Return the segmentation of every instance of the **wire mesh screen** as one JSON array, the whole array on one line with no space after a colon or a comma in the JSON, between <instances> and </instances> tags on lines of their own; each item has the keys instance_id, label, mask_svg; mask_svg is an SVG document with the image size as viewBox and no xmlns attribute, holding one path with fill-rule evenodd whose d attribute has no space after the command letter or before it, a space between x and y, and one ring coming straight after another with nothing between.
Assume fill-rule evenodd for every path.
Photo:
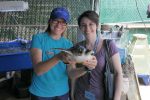
<instances>
[{"instance_id":1,"label":"wire mesh screen","mask_svg":"<svg viewBox=\"0 0 150 100\"><path fill-rule=\"evenodd\" d=\"M65 7L69 10L71 16L71 20L69 23L68 29L67 30L65 36L70 39L74 42L76 42L77 35L76 35L78 30L77 23L77 18L82 12L86 10L90 10L92 8L91 5L91 0L22 0L29 3L29 9L25 11L6 12L0 12L0 41L9 41L17 38L21 38L29 40L31 40L33 34L37 33L38 32L45 31L45 30L47 27L48 20L50 16L50 12L51 12L53 8L60 6ZM9 0L0 0L1 1L11 1ZM13 1L17 1L19 0L15 0ZM14 0L10 0L12 1Z\"/></svg>"},{"instance_id":2,"label":"wire mesh screen","mask_svg":"<svg viewBox=\"0 0 150 100\"><path fill-rule=\"evenodd\" d=\"M101 0L101 5L99 6L101 10L100 12L101 18L100 16L101 20L100 18L101 23L109 23L130 22L139 22L146 21L150 20L148 17L147 19L147 15L146 13L148 4L150 3L150 0L123 0L125 1L121 0Z\"/></svg>"}]
</instances>

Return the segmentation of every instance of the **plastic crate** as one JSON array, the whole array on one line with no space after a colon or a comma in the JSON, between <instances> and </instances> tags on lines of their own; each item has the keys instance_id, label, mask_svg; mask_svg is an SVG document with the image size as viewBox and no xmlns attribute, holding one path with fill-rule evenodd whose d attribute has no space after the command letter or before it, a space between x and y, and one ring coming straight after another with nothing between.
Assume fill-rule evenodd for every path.
<instances>
[{"instance_id":1,"label":"plastic crate","mask_svg":"<svg viewBox=\"0 0 150 100\"><path fill-rule=\"evenodd\" d=\"M146 85L150 85L150 75L138 74L138 79L140 84Z\"/></svg>"},{"instance_id":2,"label":"plastic crate","mask_svg":"<svg viewBox=\"0 0 150 100\"><path fill-rule=\"evenodd\" d=\"M118 48L119 53L121 61L121 64L124 64L126 62L127 52L126 54L126 49L122 48Z\"/></svg>"},{"instance_id":3,"label":"plastic crate","mask_svg":"<svg viewBox=\"0 0 150 100\"><path fill-rule=\"evenodd\" d=\"M15 48L18 47L22 47L21 42L20 42L16 40L14 41L4 42L0 42L0 49Z\"/></svg>"},{"instance_id":4,"label":"plastic crate","mask_svg":"<svg viewBox=\"0 0 150 100\"><path fill-rule=\"evenodd\" d=\"M2 55L0 55L0 72L12 71L21 70L28 69L32 68L32 64L30 54L29 52L25 52L21 53L17 53Z\"/></svg>"},{"instance_id":5,"label":"plastic crate","mask_svg":"<svg viewBox=\"0 0 150 100\"><path fill-rule=\"evenodd\" d=\"M25 50L27 51L16 52L10 53L0 54L0 72L14 71L19 70L30 69L32 68L32 64L29 50ZM29 45L28 48L26 46L27 43L25 44L20 41L16 40L13 41L5 42L0 42L0 49L4 49L8 50L10 48L21 48L29 49Z\"/></svg>"}]
</instances>

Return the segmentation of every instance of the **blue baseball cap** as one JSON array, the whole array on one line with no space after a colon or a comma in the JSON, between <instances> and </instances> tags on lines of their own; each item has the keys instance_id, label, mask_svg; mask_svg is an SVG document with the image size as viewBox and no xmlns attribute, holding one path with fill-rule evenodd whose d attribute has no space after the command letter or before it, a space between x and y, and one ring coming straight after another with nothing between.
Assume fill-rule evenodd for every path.
<instances>
[{"instance_id":1,"label":"blue baseball cap","mask_svg":"<svg viewBox=\"0 0 150 100\"><path fill-rule=\"evenodd\" d=\"M54 8L51 13L50 18L51 19L60 19L58 18L63 19L64 19L66 23L68 23L70 19L70 16L68 10L63 7L56 7L58 8Z\"/></svg>"}]
</instances>

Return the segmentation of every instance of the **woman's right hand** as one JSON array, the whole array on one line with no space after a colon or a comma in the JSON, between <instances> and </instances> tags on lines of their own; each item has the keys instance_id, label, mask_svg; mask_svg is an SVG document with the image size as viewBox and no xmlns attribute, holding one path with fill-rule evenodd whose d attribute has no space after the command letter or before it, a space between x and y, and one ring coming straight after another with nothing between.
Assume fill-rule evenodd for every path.
<instances>
[{"instance_id":1,"label":"woman's right hand","mask_svg":"<svg viewBox=\"0 0 150 100\"><path fill-rule=\"evenodd\" d=\"M97 64L97 60L95 56L92 56L92 59L84 61L82 64L86 66L89 70L95 69L95 68Z\"/></svg>"}]
</instances>

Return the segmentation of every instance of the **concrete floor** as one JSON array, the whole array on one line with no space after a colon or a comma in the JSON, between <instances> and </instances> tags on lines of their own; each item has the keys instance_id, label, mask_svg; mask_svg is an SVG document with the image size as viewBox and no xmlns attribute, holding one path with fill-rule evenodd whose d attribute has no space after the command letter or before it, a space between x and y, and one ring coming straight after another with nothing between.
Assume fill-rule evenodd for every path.
<instances>
[{"instance_id":1,"label":"concrete floor","mask_svg":"<svg viewBox=\"0 0 150 100\"><path fill-rule=\"evenodd\" d=\"M11 84L11 80L9 81L5 81L1 83L0 84L0 100L30 100L30 97L24 98L18 98L17 95L19 94L15 94L14 91L14 90L10 84ZM150 91L150 85L145 86L147 85L142 85L140 84L139 86L141 98L143 98L140 100L150 100L150 93L149 95Z\"/></svg>"},{"instance_id":2,"label":"concrete floor","mask_svg":"<svg viewBox=\"0 0 150 100\"><path fill-rule=\"evenodd\" d=\"M150 85L146 86L145 85L141 85L139 86L140 92L140 93L142 100L150 100Z\"/></svg>"},{"instance_id":3,"label":"concrete floor","mask_svg":"<svg viewBox=\"0 0 150 100\"><path fill-rule=\"evenodd\" d=\"M9 91L4 89L0 91L0 100L30 100L30 98L20 98L14 97L16 96Z\"/></svg>"}]
</instances>

